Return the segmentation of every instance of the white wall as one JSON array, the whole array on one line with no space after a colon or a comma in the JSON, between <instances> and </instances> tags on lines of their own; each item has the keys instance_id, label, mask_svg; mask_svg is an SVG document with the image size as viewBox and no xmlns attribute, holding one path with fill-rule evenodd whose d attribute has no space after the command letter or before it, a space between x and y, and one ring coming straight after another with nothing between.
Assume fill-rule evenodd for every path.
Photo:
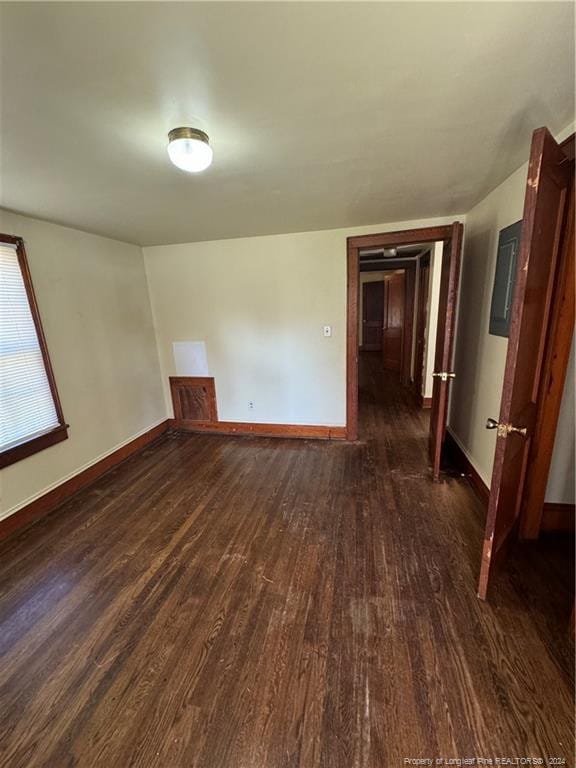
<instances>
[{"instance_id":1,"label":"white wall","mask_svg":"<svg viewBox=\"0 0 576 768\"><path fill-rule=\"evenodd\" d=\"M232 421L332 425L345 425L346 351L346 237L355 235L451 223L460 216L438 219L391 223L366 227L145 248L144 252L159 348L166 404L171 413L168 376L175 373L172 349L173 341L206 340L209 369L215 380L220 419ZM323 338L323 325L332 325L332 338ZM254 411L248 408L248 401L254 401Z\"/></svg>"},{"instance_id":2,"label":"white wall","mask_svg":"<svg viewBox=\"0 0 576 768\"><path fill-rule=\"evenodd\" d=\"M423 396L428 398L432 397L434 380L432 375L434 370L439 299L443 251L444 243L440 241L435 243L430 255L429 290L427 320L425 335L424 354Z\"/></svg>"},{"instance_id":3,"label":"white wall","mask_svg":"<svg viewBox=\"0 0 576 768\"><path fill-rule=\"evenodd\" d=\"M466 215L455 356L456 377L452 386L449 421L452 433L486 484L490 486L496 438L495 430L485 430L485 423L488 416L498 419L499 415L508 339L488 334L491 298L496 262L499 231L522 218L527 172L527 162L487 196ZM562 447L555 452L546 499L573 504L575 491L566 488L565 475L560 467L566 460L565 448L574 442L574 418L570 416L567 397L559 420L571 434L561 432ZM566 383L570 392L574 392L573 367L570 380ZM570 133L568 129L562 133L562 137Z\"/></svg>"},{"instance_id":4,"label":"white wall","mask_svg":"<svg viewBox=\"0 0 576 768\"><path fill-rule=\"evenodd\" d=\"M569 364L565 382L560 414L556 435L546 494L546 500L550 502L567 503L576 503L576 498L575 488L576 484L575 425L576 421L575 400L576 385L575 378L575 347L573 336Z\"/></svg>"},{"instance_id":5,"label":"white wall","mask_svg":"<svg viewBox=\"0 0 576 768\"><path fill-rule=\"evenodd\" d=\"M495 432L484 429L487 417L498 419L508 339L488 334L492 287L496 262L498 236L500 230L522 218L527 166L525 164L467 214L462 261L454 371L456 375L452 388L449 424L454 435L484 481L490 484L496 437Z\"/></svg>"},{"instance_id":6,"label":"white wall","mask_svg":"<svg viewBox=\"0 0 576 768\"><path fill-rule=\"evenodd\" d=\"M0 473L0 517L6 517L33 499L166 418L146 279L141 248L6 212L0 210L0 232L24 237L33 282L65 418L70 427L69 439L3 469Z\"/></svg>"}]
</instances>

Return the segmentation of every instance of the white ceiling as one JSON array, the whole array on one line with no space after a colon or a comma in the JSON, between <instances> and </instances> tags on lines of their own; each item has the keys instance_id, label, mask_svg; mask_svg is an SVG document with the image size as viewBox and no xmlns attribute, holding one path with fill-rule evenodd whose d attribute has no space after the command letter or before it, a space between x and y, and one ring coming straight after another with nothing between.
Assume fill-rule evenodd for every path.
<instances>
[{"instance_id":1,"label":"white ceiling","mask_svg":"<svg viewBox=\"0 0 576 768\"><path fill-rule=\"evenodd\" d=\"M4 3L1 7L1 206L138 244L157 244L350 226L464 212L526 160L532 129L546 124L553 132L564 128L574 116L574 5L570 3L433 3L154 3ZM189 175L170 165L165 148L167 130L182 124L199 126L210 134L215 157L213 166L201 175Z\"/></svg>"}]
</instances>

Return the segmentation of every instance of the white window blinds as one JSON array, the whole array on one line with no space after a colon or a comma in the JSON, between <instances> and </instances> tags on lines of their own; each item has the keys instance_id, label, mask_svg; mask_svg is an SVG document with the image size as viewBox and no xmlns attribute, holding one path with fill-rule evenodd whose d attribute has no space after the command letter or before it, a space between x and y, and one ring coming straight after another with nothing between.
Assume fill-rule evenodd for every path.
<instances>
[{"instance_id":1,"label":"white window blinds","mask_svg":"<svg viewBox=\"0 0 576 768\"><path fill-rule=\"evenodd\" d=\"M53 399L35 326L27 295L15 245L0 242L0 452L35 437L58 426L59 422Z\"/></svg>"}]
</instances>

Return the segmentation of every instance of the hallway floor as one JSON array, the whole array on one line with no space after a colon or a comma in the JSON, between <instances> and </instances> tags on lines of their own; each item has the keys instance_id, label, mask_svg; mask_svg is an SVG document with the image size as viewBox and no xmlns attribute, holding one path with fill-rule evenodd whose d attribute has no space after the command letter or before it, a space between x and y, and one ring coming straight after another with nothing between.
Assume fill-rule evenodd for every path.
<instances>
[{"instance_id":1,"label":"hallway floor","mask_svg":"<svg viewBox=\"0 0 576 768\"><path fill-rule=\"evenodd\" d=\"M169 435L117 468L39 523L0 544L0 767L156 768L389 768L406 765L405 758L561 757L572 766L572 650L567 629L571 597L570 546L551 540L517 550L486 604L476 598L483 525L483 508L465 480L447 475L439 484L430 482L426 459L427 413L415 408L410 394L372 364L364 364L361 377L361 440L358 444L200 435Z\"/></svg>"}]
</instances>

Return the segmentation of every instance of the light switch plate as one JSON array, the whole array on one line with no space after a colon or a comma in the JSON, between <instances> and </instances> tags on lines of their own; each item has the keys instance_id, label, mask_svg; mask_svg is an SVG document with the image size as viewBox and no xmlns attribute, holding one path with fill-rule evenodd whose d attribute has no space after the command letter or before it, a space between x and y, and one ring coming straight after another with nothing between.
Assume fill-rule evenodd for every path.
<instances>
[{"instance_id":1,"label":"light switch plate","mask_svg":"<svg viewBox=\"0 0 576 768\"><path fill-rule=\"evenodd\" d=\"M332 333L332 330L330 325L325 325L323 328L323 333L324 337L331 337Z\"/></svg>"}]
</instances>

